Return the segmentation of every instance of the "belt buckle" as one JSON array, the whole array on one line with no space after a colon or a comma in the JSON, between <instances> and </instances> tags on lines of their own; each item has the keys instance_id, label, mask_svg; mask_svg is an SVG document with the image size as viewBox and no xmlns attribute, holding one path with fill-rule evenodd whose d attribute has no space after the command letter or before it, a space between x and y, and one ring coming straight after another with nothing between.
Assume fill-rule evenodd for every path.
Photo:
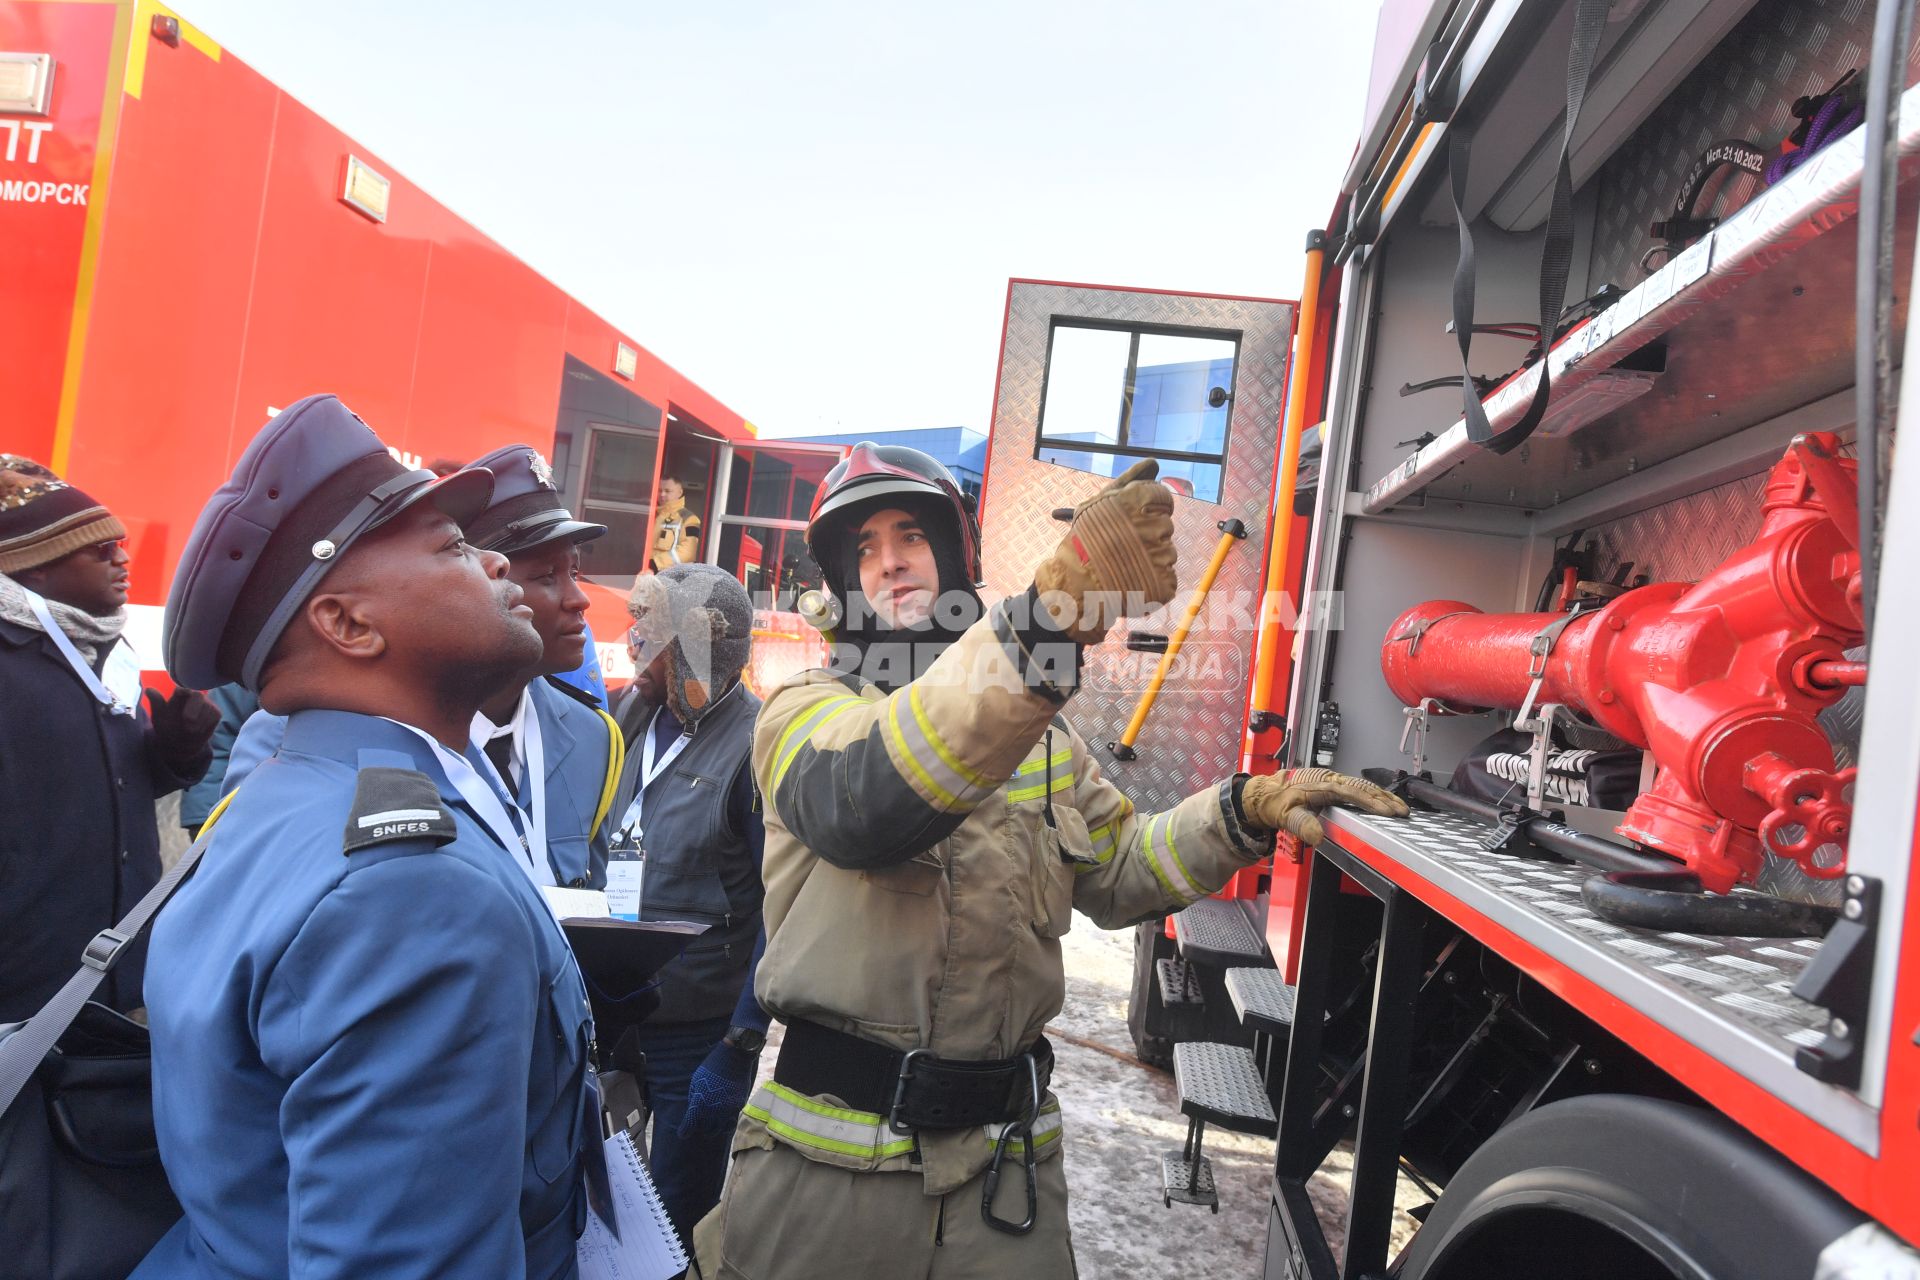
<instances>
[{"instance_id":1,"label":"belt buckle","mask_svg":"<svg viewBox=\"0 0 1920 1280\"><path fill-rule=\"evenodd\" d=\"M905 1105L907 1090L913 1075L913 1064L916 1057L930 1054L930 1049L917 1048L907 1052L902 1059L897 1078L894 1099L887 1118L888 1129L895 1134L908 1135L914 1132L912 1126L903 1123L900 1117Z\"/></svg>"},{"instance_id":2,"label":"belt buckle","mask_svg":"<svg viewBox=\"0 0 1920 1280\"><path fill-rule=\"evenodd\" d=\"M1037 1222L1037 1196L1036 1167L1032 1131L1041 1107L1041 1095L1036 1060L1031 1050L1022 1055L1027 1067L1030 1089L1030 1109L1023 1119L1007 1123L996 1142L984 1181L981 1215L989 1227L1007 1234L1022 1235L1029 1233ZM1016 1133L1023 1144L1022 1161L1026 1187L1026 1215L1024 1221L1014 1222L998 1217L992 1210L1003 1161Z\"/></svg>"}]
</instances>

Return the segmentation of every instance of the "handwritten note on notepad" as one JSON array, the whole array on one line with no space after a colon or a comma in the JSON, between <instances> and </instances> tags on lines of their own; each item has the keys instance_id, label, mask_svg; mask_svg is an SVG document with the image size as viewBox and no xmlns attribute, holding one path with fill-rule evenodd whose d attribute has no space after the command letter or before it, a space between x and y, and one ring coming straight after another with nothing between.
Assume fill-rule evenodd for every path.
<instances>
[{"instance_id":1,"label":"handwritten note on notepad","mask_svg":"<svg viewBox=\"0 0 1920 1280\"><path fill-rule=\"evenodd\" d=\"M626 1132L606 1140L604 1146L612 1201L620 1232L617 1239L598 1214L590 1209L586 1230L578 1242L577 1258L581 1280L667 1280L688 1268L687 1258L644 1163Z\"/></svg>"}]
</instances>

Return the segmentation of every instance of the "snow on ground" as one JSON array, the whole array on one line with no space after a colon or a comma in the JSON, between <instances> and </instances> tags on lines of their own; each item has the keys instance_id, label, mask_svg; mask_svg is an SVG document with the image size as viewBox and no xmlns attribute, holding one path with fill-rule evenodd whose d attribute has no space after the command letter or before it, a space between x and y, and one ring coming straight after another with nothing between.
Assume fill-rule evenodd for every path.
<instances>
[{"instance_id":1,"label":"snow on ground","mask_svg":"<svg viewBox=\"0 0 1920 1280\"><path fill-rule=\"evenodd\" d=\"M1203 1275L1228 1280L1260 1277L1266 1250L1274 1141L1208 1127L1203 1146L1212 1162L1221 1204L1218 1215L1190 1206L1161 1204L1159 1156L1183 1145L1186 1129L1171 1074L1142 1067L1134 1058L1125 1019L1132 964L1132 931L1104 932L1079 917L1065 944L1067 979L1066 1007L1052 1025L1058 1032L1113 1050L1112 1056L1053 1036L1058 1060L1052 1080L1063 1107L1072 1226L1080 1274L1086 1280L1118 1280L1146 1275ZM1338 1256L1351 1160L1345 1149L1335 1152L1308 1186ZM1398 1249L1412 1233L1413 1219L1397 1212L1393 1248ZM1403 1208L1427 1200L1403 1178L1400 1202Z\"/></svg>"}]
</instances>

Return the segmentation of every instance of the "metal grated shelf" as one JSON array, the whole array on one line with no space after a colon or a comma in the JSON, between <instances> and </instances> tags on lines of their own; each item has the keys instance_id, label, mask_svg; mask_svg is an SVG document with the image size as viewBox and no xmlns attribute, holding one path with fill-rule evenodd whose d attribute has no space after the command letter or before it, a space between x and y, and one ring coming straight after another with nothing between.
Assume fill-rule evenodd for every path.
<instances>
[{"instance_id":1,"label":"metal grated shelf","mask_svg":"<svg viewBox=\"0 0 1920 1280\"><path fill-rule=\"evenodd\" d=\"M1488 849L1492 827L1455 814L1417 811L1406 819L1383 819L1340 808L1328 825L1334 841L1353 853L1355 838L1544 953L1548 959L1596 985L1847 1139L1868 1149L1877 1136L1877 1113L1845 1090L1821 1084L1794 1067L1795 1049L1822 1041L1827 1012L1790 994L1791 987L1822 943L1814 939L1732 938L1643 930L1613 924L1594 915L1580 899L1580 885L1595 872L1583 867L1516 857ZM1446 914L1445 903L1429 903Z\"/></svg>"},{"instance_id":2,"label":"metal grated shelf","mask_svg":"<svg viewBox=\"0 0 1920 1280\"><path fill-rule=\"evenodd\" d=\"M1852 384L1853 235L1826 233L1852 226L1866 149L1863 128L1824 149L1628 292L1620 302L1560 340L1550 352L1554 407L1602 390L1595 380L1658 338L1669 338L1665 368L1646 393L1574 433L1553 435L1546 426L1510 455L1492 455L1469 441L1461 419L1367 487L1359 502L1364 514L1378 515L1419 494L1541 510L1841 390ZM1514 374L1482 402L1496 432L1518 423L1538 386L1538 364ZM1920 86L1902 97L1899 137L1901 179L1920 173ZM1901 261L1912 260L1912 213L1899 218Z\"/></svg>"}]
</instances>

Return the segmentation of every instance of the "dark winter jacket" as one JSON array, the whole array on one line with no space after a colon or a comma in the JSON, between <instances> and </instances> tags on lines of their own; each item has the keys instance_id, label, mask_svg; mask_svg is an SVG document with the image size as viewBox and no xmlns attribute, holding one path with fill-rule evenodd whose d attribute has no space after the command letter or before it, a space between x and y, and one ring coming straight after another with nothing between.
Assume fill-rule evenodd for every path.
<instances>
[{"instance_id":1,"label":"dark winter jacket","mask_svg":"<svg viewBox=\"0 0 1920 1280\"><path fill-rule=\"evenodd\" d=\"M114 715L94 700L43 633L0 620L0 836L0 1023L25 1019L38 1010L78 968L84 946L99 930L110 927L156 883L161 872L154 800L199 779L211 755L205 749L181 772L164 761L144 704L136 716ZM146 947L141 943L122 958L94 998L125 1011L140 1006Z\"/></svg>"}]
</instances>

